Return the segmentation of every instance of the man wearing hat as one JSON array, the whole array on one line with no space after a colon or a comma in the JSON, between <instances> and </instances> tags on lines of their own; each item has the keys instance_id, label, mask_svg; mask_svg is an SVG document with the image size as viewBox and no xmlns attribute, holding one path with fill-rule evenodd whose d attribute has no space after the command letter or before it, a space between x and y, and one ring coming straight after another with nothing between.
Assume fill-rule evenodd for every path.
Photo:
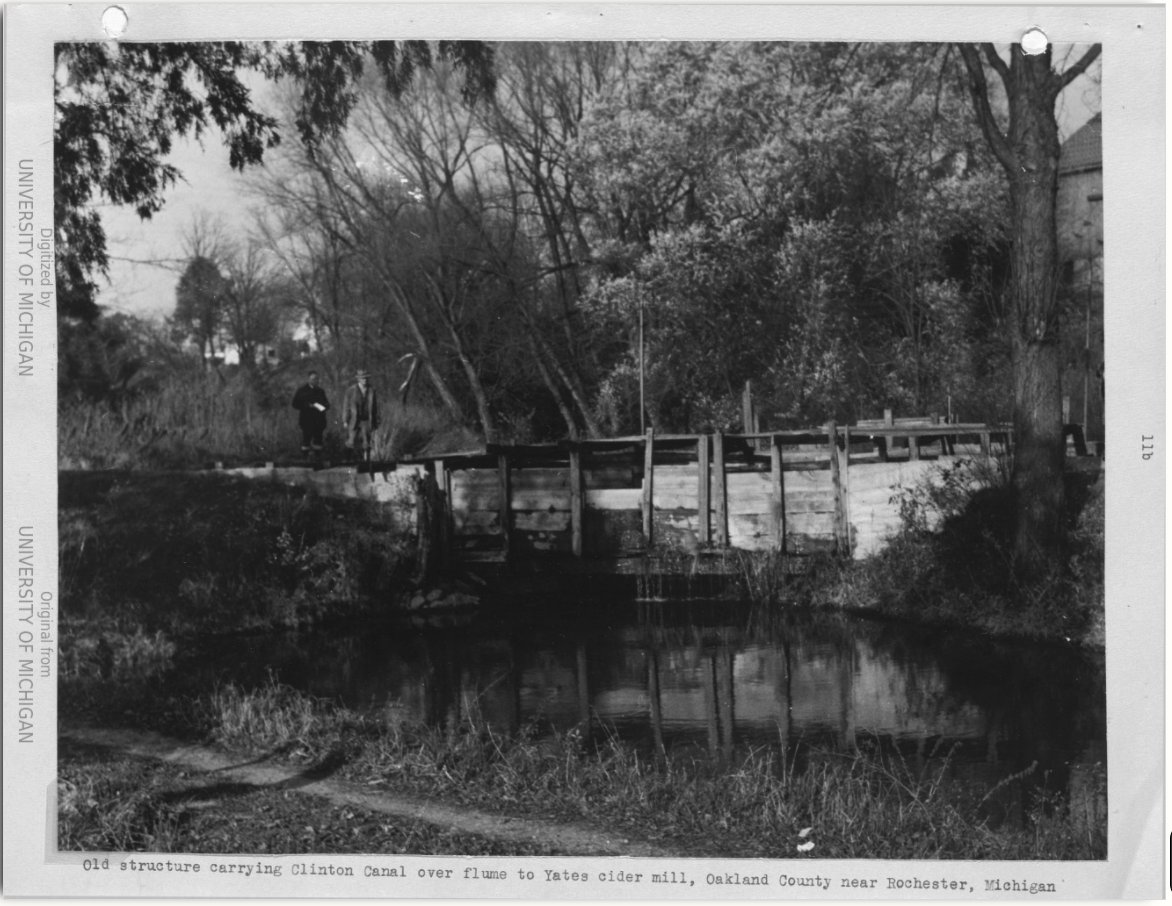
<instances>
[{"instance_id":1,"label":"man wearing hat","mask_svg":"<svg viewBox=\"0 0 1172 906\"><path fill-rule=\"evenodd\" d=\"M369 384L369 375L366 370L360 369L356 373L356 383L348 388L344 397L343 420L348 439L348 445L356 451L360 460L369 459L372 433L378 428L379 418L377 397L373 387Z\"/></svg>"}]
</instances>

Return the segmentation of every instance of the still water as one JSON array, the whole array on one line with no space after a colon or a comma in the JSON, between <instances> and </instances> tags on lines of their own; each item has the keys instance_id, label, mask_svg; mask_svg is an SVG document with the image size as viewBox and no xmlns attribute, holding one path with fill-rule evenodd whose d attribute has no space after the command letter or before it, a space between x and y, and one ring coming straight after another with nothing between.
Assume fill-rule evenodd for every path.
<instances>
[{"instance_id":1,"label":"still water","mask_svg":"<svg viewBox=\"0 0 1172 906\"><path fill-rule=\"evenodd\" d=\"M771 747L791 753L806 748L848 750L860 745L882 745L918 759L943 756L990 783L1037 763L1033 776L1050 789L1063 791L1106 763L1104 666L1102 656L1046 646L990 641L967 634L841 616L784 614L722 602L641 603L566 599L531 599L433 621L389 621L216 641L214 650L194 653L189 669L246 687L277 681L393 720L408 719L449 726L470 713L505 733L536 724L539 730L582 728L592 734L614 733L640 746L729 757L746 746Z\"/></svg>"}]
</instances>

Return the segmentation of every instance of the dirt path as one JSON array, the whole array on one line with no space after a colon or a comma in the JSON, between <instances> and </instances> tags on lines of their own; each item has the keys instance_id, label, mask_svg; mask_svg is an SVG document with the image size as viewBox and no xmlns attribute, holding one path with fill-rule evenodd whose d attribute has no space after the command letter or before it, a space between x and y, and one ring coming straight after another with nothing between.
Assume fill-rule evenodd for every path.
<instances>
[{"instance_id":1,"label":"dirt path","mask_svg":"<svg viewBox=\"0 0 1172 906\"><path fill-rule=\"evenodd\" d=\"M93 728L62 728L60 739L115 750L135 757L150 758L253 786L296 791L324 798L335 804L354 806L398 818L425 822L441 828L477 835L504 842L533 843L553 846L565 855L619 855L649 857L674 855L658 847L600 831L586 824L555 822L537 818L520 818L497 815L472 808L454 807L396 793L376 792L358 784L315 777L312 768L304 771L275 764L264 758L248 761L204 746L190 744L152 732Z\"/></svg>"}]
</instances>

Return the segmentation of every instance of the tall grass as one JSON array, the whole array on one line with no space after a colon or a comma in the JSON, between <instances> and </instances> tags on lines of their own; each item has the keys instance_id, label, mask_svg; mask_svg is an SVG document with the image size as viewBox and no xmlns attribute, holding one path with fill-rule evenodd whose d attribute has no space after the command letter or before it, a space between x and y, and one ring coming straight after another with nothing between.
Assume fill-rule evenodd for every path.
<instances>
[{"instance_id":1,"label":"tall grass","mask_svg":"<svg viewBox=\"0 0 1172 906\"><path fill-rule=\"evenodd\" d=\"M278 389L262 376L254 379L243 372L228 375L218 370L194 371L171 375L112 401L62 400L58 410L58 456L60 468L113 469L136 468L177 468L206 465L217 459L270 459L282 451L296 449L299 442L295 420L278 405Z\"/></svg>"},{"instance_id":2,"label":"tall grass","mask_svg":"<svg viewBox=\"0 0 1172 906\"><path fill-rule=\"evenodd\" d=\"M290 404L294 389L304 380L302 373L191 368L146 381L115 399L98 401L63 398L58 407L58 462L62 469L171 469L205 467L216 461L234 464L299 457L301 438L296 415ZM374 439L374 455L382 460L478 447L481 440L466 428L453 424L447 414L424 406L402 403L385 395L381 403L381 426ZM327 457L342 461L348 456L342 424L343 389L333 393L325 438Z\"/></svg>"},{"instance_id":3,"label":"tall grass","mask_svg":"<svg viewBox=\"0 0 1172 906\"><path fill-rule=\"evenodd\" d=\"M814 750L795 760L770 749L742 750L730 765L692 756L649 757L612 735L589 743L577 729L542 737L530 726L511 738L495 731L469 706L457 723L435 727L362 715L272 684L250 693L230 687L211 696L202 712L207 731L220 743L233 748L292 751L311 762L328 762L345 776L384 787L510 811L552 813L615 825L692 854L752 857L1038 859L1104 858L1105 823L1069 807L1061 797L1050 795L1037 801L1022 824L990 825L983 808L991 790L966 786L951 775L947 758L930 771L891 752Z\"/></svg>"}]
</instances>

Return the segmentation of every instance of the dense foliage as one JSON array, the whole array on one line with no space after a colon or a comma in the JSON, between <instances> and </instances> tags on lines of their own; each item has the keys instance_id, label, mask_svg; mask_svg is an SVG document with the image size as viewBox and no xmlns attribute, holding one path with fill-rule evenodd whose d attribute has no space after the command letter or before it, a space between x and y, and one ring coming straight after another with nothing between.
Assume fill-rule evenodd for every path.
<instances>
[{"instance_id":1,"label":"dense foliage","mask_svg":"<svg viewBox=\"0 0 1172 906\"><path fill-rule=\"evenodd\" d=\"M303 305L322 345L344 359L387 361L408 353L421 357L431 399L490 438L622 433L639 428L639 366L644 372L646 419L661 431L739 427L743 381L753 379L767 426L876 415L884 408L992 419L1008 416L1001 336L1005 213L1001 179L965 106L958 59L941 45L504 45L496 53L498 89L491 103L463 104L448 72L435 68L399 103L368 81L345 131L311 150L287 146L261 185L269 210L264 234L300 279Z\"/></svg>"},{"instance_id":2,"label":"dense foliage","mask_svg":"<svg viewBox=\"0 0 1172 906\"><path fill-rule=\"evenodd\" d=\"M333 375L369 367L378 384L442 412L459 436L469 429L490 442L629 433L649 424L662 432L741 428L741 389L751 380L765 429L899 413L1015 424L1019 501L1014 566L1044 571L1062 562L1062 435L1053 188L1057 153L1056 98L1099 55L1094 47L1060 73L1050 57L943 44L617 43L514 44L294 42L268 45L62 45L57 59L58 241L62 312L92 321L93 279L106 265L104 237L92 203L101 196L151 215L180 174L165 159L174 137L221 128L233 167L265 160L255 188L263 205L246 241L237 237L210 261L225 281L219 291L195 290L195 253L179 289L175 326L205 354L218 337L236 347L248 371L300 322ZM249 91L249 73L273 80L278 110L263 114ZM195 318L194 296L219 300Z\"/></svg>"}]
</instances>

